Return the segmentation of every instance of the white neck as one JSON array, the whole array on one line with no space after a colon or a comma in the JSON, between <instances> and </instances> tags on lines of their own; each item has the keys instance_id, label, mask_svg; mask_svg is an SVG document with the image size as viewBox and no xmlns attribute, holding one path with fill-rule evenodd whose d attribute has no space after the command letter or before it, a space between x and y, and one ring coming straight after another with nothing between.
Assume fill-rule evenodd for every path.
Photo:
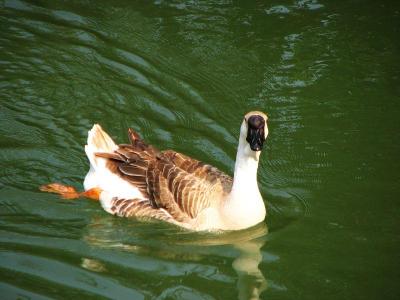
<instances>
[{"instance_id":1,"label":"white neck","mask_svg":"<svg viewBox=\"0 0 400 300\"><path fill-rule=\"evenodd\" d=\"M232 188L231 195L236 195L242 197L246 195L250 195L259 194L258 186L257 181L257 173L259 158L259 152L257 153L251 150L247 142L242 138L240 138L236 158L233 184Z\"/></svg>"},{"instance_id":2,"label":"white neck","mask_svg":"<svg viewBox=\"0 0 400 300\"><path fill-rule=\"evenodd\" d=\"M232 189L225 201L223 209L223 216L230 229L237 229L246 228L257 224L263 220L265 216L265 206L258 188L257 177L257 172L260 152L252 151L243 134L241 133L236 159L233 183Z\"/></svg>"}]
</instances>

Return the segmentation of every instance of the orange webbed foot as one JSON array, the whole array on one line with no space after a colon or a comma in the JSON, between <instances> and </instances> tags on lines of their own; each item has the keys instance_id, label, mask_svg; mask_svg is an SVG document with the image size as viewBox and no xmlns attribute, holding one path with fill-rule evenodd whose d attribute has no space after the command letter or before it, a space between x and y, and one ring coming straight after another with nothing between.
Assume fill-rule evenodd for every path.
<instances>
[{"instance_id":1,"label":"orange webbed foot","mask_svg":"<svg viewBox=\"0 0 400 300\"><path fill-rule=\"evenodd\" d=\"M52 184L43 185L38 188L43 192L47 192L59 194L62 198L67 199L76 199L80 197L85 197L94 200L98 201L100 197L100 195L102 191L101 189L96 187L81 193L77 192L75 188L71 186L68 186L57 183L50 183Z\"/></svg>"},{"instance_id":2,"label":"orange webbed foot","mask_svg":"<svg viewBox=\"0 0 400 300\"><path fill-rule=\"evenodd\" d=\"M94 200L98 201L100 199L100 195L102 191L100 188L94 187L96 188L92 188L80 194L82 196L88 198L92 200Z\"/></svg>"},{"instance_id":3,"label":"orange webbed foot","mask_svg":"<svg viewBox=\"0 0 400 300\"><path fill-rule=\"evenodd\" d=\"M50 183L52 184L43 185L38 188L43 192L47 192L59 194L62 198L67 199L75 199L80 197L80 195L76 190L74 187L70 186L63 185L58 183Z\"/></svg>"}]
</instances>

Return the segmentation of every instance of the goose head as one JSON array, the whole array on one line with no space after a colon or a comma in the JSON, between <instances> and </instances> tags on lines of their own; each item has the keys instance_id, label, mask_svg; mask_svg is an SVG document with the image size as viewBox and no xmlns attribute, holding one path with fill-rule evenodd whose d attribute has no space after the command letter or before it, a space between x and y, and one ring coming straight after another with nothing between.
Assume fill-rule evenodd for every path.
<instances>
[{"instance_id":1,"label":"goose head","mask_svg":"<svg viewBox=\"0 0 400 300\"><path fill-rule=\"evenodd\" d=\"M253 157L258 160L260 154L264 143L268 135L267 119L268 119L267 115L262 112L258 111L253 111L246 114L242 123L240 133L240 138L244 145L244 152L249 156Z\"/></svg>"}]
</instances>

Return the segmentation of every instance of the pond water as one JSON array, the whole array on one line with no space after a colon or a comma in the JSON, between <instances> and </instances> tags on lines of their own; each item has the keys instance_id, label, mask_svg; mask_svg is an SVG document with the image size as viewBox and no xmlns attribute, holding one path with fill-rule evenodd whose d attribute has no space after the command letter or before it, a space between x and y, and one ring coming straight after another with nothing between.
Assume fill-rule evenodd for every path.
<instances>
[{"instance_id":1,"label":"pond water","mask_svg":"<svg viewBox=\"0 0 400 300\"><path fill-rule=\"evenodd\" d=\"M400 299L400 264L399 247L400 155L400 2L367 0L337 1L307 0L241 1L36 1L0 1L0 293L2 299L103 299ZM248 230L222 234L192 233L167 224L118 218L106 214L97 203L85 200L70 201L37 191L41 184L60 182L80 188L89 166L83 148L87 134L93 123L100 123L120 144L127 141L126 128L133 127L150 143L161 149L173 149L209 163L232 175L240 123L244 114L251 110L265 111L269 116L269 135L261 159L258 180L268 211L266 222Z\"/></svg>"}]
</instances>

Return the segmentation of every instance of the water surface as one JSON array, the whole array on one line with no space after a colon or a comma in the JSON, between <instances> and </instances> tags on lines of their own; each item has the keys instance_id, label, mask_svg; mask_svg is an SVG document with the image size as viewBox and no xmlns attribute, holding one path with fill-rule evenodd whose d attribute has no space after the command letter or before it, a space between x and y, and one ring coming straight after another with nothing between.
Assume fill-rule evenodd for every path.
<instances>
[{"instance_id":1,"label":"water surface","mask_svg":"<svg viewBox=\"0 0 400 300\"><path fill-rule=\"evenodd\" d=\"M0 1L0 291L3 299L93 298L142 299L399 299L399 255L400 143L399 139L400 55L400 6L397 1L362 1L280 0L251 3L243 1L174 2L156 1ZM268 112L270 133L259 170L259 184L268 209L267 222L245 231L214 235L184 231L167 224L121 219L108 215L94 202L61 200L57 196L38 192L38 185L55 181L80 187L89 166L83 150L88 129L98 122L119 142L127 142L126 127L133 127L150 143L161 149L174 149L214 165L232 175L240 123L245 112L256 109Z\"/></svg>"}]
</instances>

